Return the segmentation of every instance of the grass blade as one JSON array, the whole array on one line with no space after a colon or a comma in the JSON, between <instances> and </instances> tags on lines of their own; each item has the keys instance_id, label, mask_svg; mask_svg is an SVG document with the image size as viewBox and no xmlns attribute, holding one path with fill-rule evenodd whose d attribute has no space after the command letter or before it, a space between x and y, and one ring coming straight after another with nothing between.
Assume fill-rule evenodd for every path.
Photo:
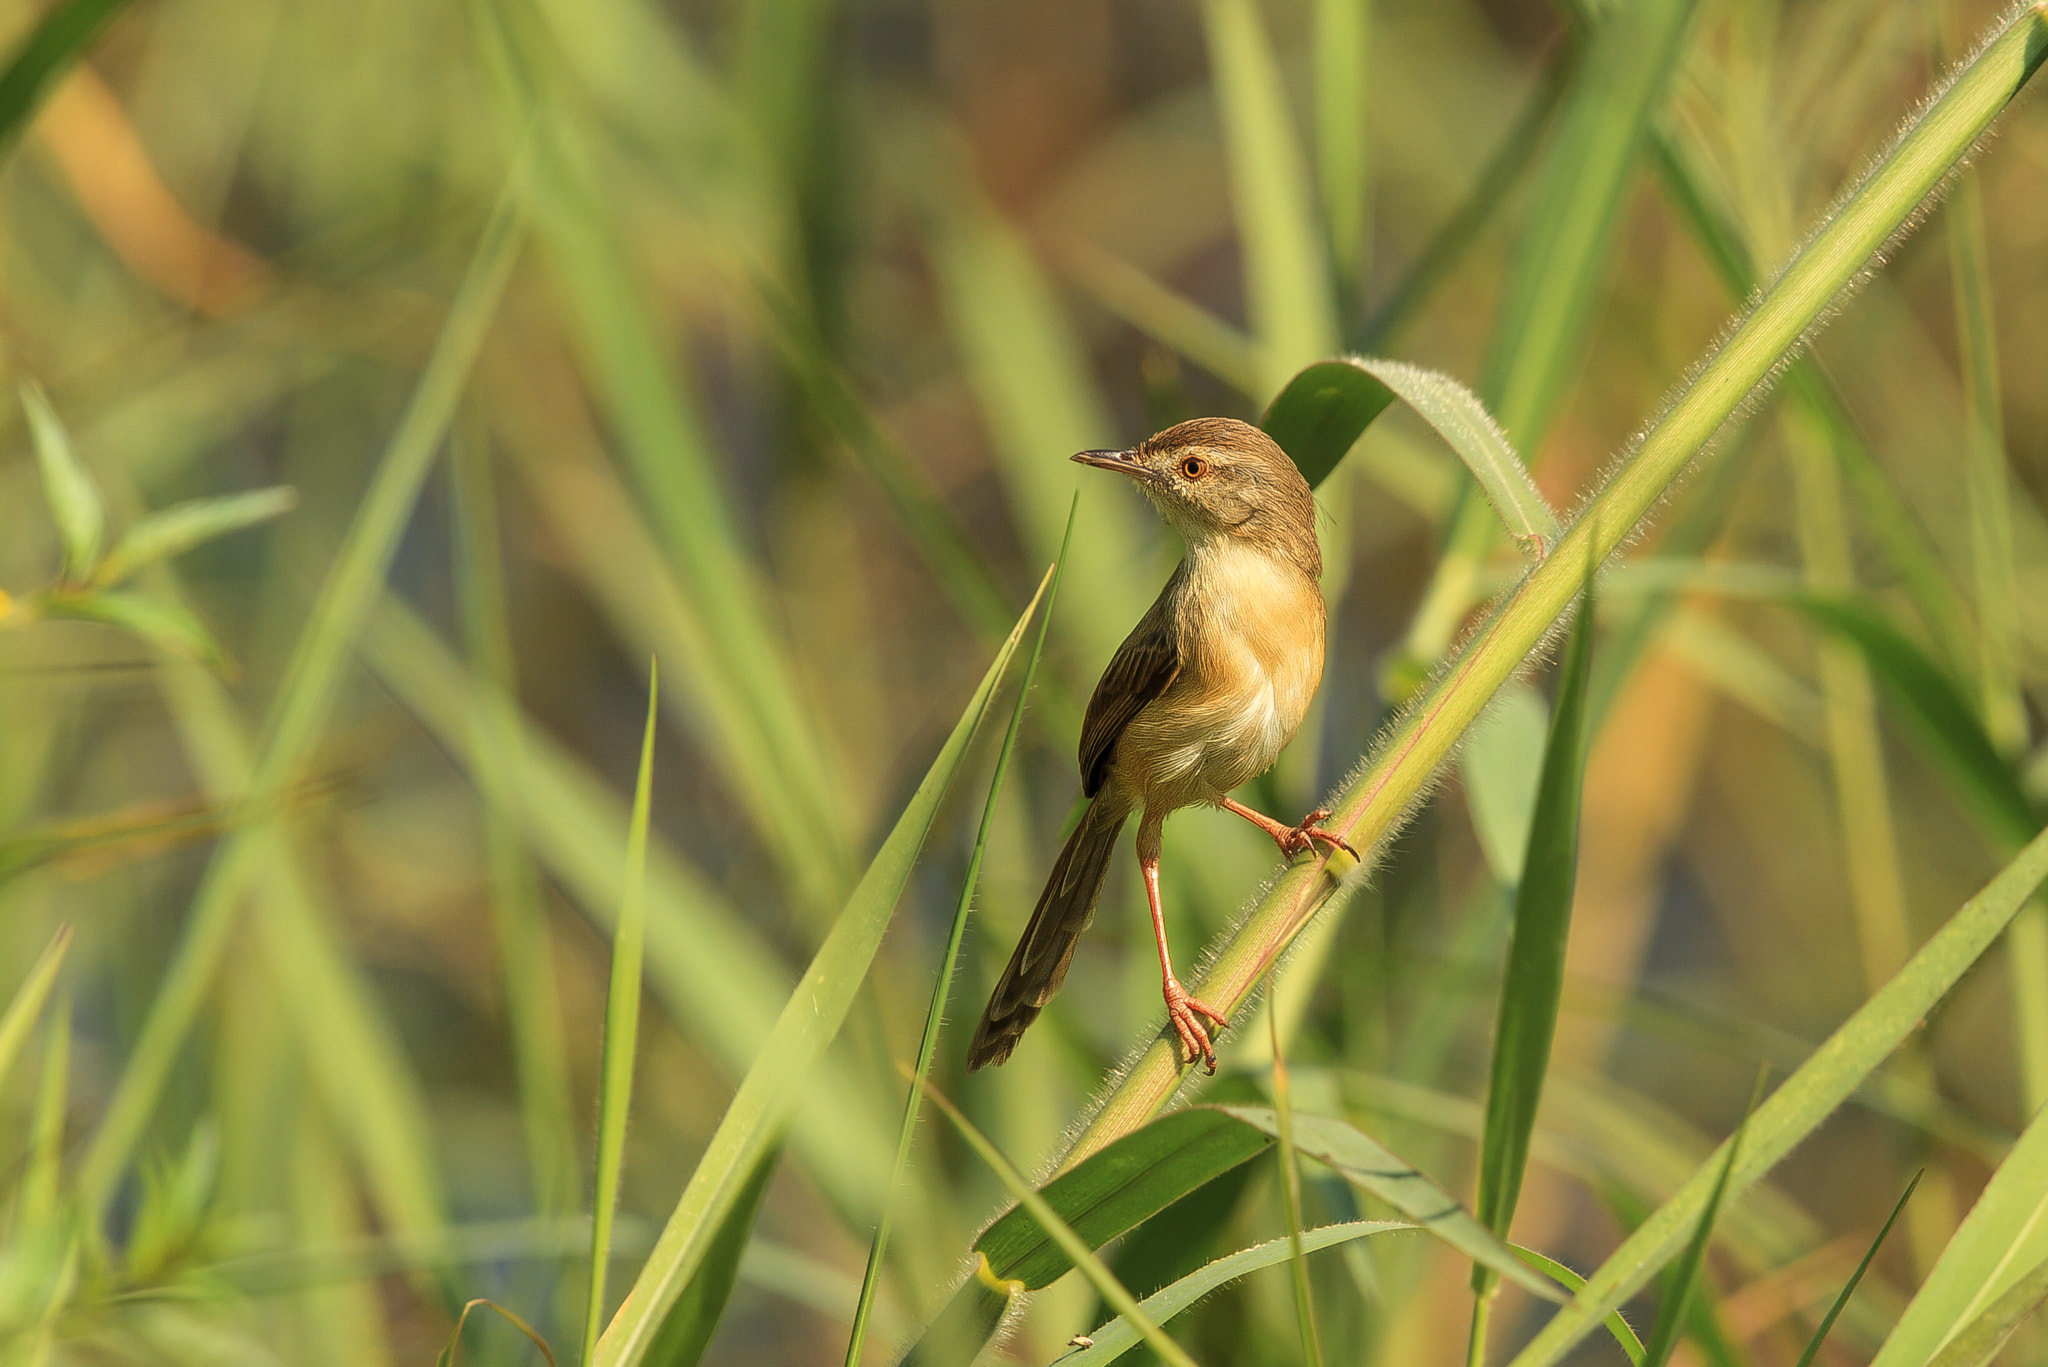
<instances>
[{"instance_id":1,"label":"grass blade","mask_svg":"<svg viewBox=\"0 0 2048 1367\"><path fill-rule=\"evenodd\" d=\"M1089 1243L1062 1220L1047 1201L989 1140L936 1089L920 1079L918 1084L931 1098L1041 1229L1133 1330L1164 1361L1177 1367L1195 1367L1192 1359L1146 1315L1136 1299L1095 1255Z\"/></svg>"},{"instance_id":2,"label":"grass blade","mask_svg":"<svg viewBox=\"0 0 2048 1367\"><path fill-rule=\"evenodd\" d=\"M1381 1233L1415 1230L1416 1226L1402 1221L1361 1221L1313 1228L1293 1236L1273 1239L1219 1258L1140 1300L1139 1306L1152 1322L1162 1325L1220 1287L1249 1274L1289 1259ZM1125 1355L1142 1341L1139 1332L1120 1316L1092 1331L1088 1347L1059 1359L1060 1367L1100 1367Z\"/></svg>"},{"instance_id":3,"label":"grass blade","mask_svg":"<svg viewBox=\"0 0 2048 1367\"><path fill-rule=\"evenodd\" d=\"M937 757L793 993L734 1098L633 1287L597 1345L595 1361L605 1367L632 1367L642 1361L670 1308L700 1268L724 1216L737 1198L743 1177L774 1142L811 1071L839 1029L865 976L951 781L1046 587L1042 583Z\"/></svg>"},{"instance_id":4,"label":"grass blade","mask_svg":"<svg viewBox=\"0 0 2048 1367\"><path fill-rule=\"evenodd\" d=\"M602 1325L607 1271L636 1057L646 921L645 872L655 729L659 695L658 664L650 662L648 707L629 827L624 892L615 926L603 1041L588 1291L580 1362L591 1362Z\"/></svg>"},{"instance_id":5,"label":"grass blade","mask_svg":"<svg viewBox=\"0 0 2048 1367\"><path fill-rule=\"evenodd\" d=\"M1476 1209L1477 1218L1503 1240L1509 1233L1525 1173L1560 1005L1577 870L1580 807L1586 754L1585 711L1594 625L1594 597L1590 583L1578 610L1566 650L1515 902L1494 1038ZM1475 1264L1472 1286L1481 1306L1475 1310L1474 1345L1484 1346L1484 1306L1499 1280L1490 1270Z\"/></svg>"},{"instance_id":6,"label":"grass blade","mask_svg":"<svg viewBox=\"0 0 2048 1367\"><path fill-rule=\"evenodd\" d=\"M1975 1321L1952 1338L1946 1348L1930 1362L1929 1367L1987 1367L2014 1331L2048 1299L2048 1262L2044 1262L2014 1284Z\"/></svg>"},{"instance_id":7,"label":"grass blade","mask_svg":"<svg viewBox=\"0 0 2048 1367\"><path fill-rule=\"evenodd\" d=\"M1726 1190L1731 1197L1747 1189L1818 1125L1907 1037L1997 937L2048 873L2048 833L2036 838L1977 895L1965 903L1921 949L1758 1108L1744 1128L1743 1156L1731 1167ZM1608 1312L1630 1297L1678 1248L1705 1205L1721 1162L1702 1168L1626 1240L1589 1279L1586 1287L1516 1358L1512 1367L1543 1367L1556 1362Z\"/></svg>"},{"instance_id":8,"label":"grass blade","mask_svg":"<svg viewBox=\"0 0 2048 1367\"><path fill-rule=\"evenodd\" d=\"M1302 1240L1300 1177L1293 1135L1293 1118L1288 1074L1281 1042L1278 1013L1269 1011L1267 1015L1272 1051L1272 1084L1281 1187L1288 1242L1291 1250L1290 1266L1298 1325L1304 1359L1314 1367L1323 1367L1324 1359Z\"/></svg>"},{"instance_id":9,"label":"grass blade","mask_svg":"<svg viewBox=\"0 0 2048 1367\"><path fill-rule=\"evenodd\" d=\"M1566 532L1544 563L1526 573L1428 690L1393 727L1362 771L1337 794L1331 826L1360 849L1377 850L1429 785L1438 767L1502 684L1517 672L1579 590L1590 567L1602 563L1638 527L1709 439L1803 342L1874 256L1903 229L2048 55L2048 16L2031 7L2016 14L1902 131L1677 395ZM1285 873L1221 946L1195 991L1226 1012L1242 1003L1297 934L1341 889L1322 864L1306 862ZM1161 1039L1138 1054L1077 1138L1067 1160L1074 1163L1142 1123L1170 1097L1183 1071L1174 1049ZM1568 1334L1577 1320L1562 1315L1549 1332Z\"/></svg>"},{"instance_id":10,"label":"grass blade","mask_svg":"<svg viewBox=\"0 0 2048 1367\"><path fill-rule=\"evenodd\" d=\"M741 1270L741 1265L768 1185L780 1161L781 1147L775 1144L763 1152L744 1182L710 1245L703 1266L686 1287L656 1335L647 1359L661 1367L696 1367L719 1322Z\"/></svg>"},{"instance_id":11,"label":"grass blade","mask_svg":"<svg viewBox=\"0 0 2048 1367\"><path fill-rule=\"evenodd\" d=\"M32 607L46 617L88 621L125 631L159 651L186 657L216 668L225 658L216 638L190 610L178 604L157 601L126 591L79 594L61 593L30 600Z\"/></svg>"},{"instance_id":12,"label":"grass blade","mask_svg":"<svg viewBox=\"0 0 2048 1367\"><path fill-rule=\"evenodd\" d=\"M27 380L19 387L48 507L63 547L62 578L80 584L89 578L99 556L105 528L105 509L99 490L77 457L69 435L39 384Z\"/></svg>"},{"instance_id":13,"label":"grass blade","mask_svg":"<svg viewBox=\"0 0 2048 1367\"><path fill-rule=\"evenodd\" d=\"M1569 1290L1575 1292L1583 1288L1585 1279L1565 1265L1535 1250L1511 1244L1513 1251L1531 1266L1548 1274ZM1604 1324L1633 1367L1641 1367L1644 1357L1644 1346L1632 1328L1617 1309L1607 1316Z\"/></svg>"},{"instance_id":14,"label":"grass blade","mask_svg":"<svg viewBox=\"0 0 2048 1367\"><path fill-rule=\"evenodd\" d=\"M1795 1367L1811 1367L1834 1324L1846 1306L1906 1205L1925 1172L1924 1167L1911 1179L1861 1260L1816 1330Z\"/></svg>"},{"instance_id":15,"label":"grass blade","mask_svg":"<svg viewBox=\"0 0 2048 1367\"><path fill-rule=\"evenodd\" d=\"M1203 16L1242 249L1248 314L1260 349L1266 392L1277 392L1298 368L1337 349L1340 339L1328 269L1312 205L1309 176L1288 114L1284 81L1252 0L1204 0Z\"/></svg>"},{"instance_id":16,"label":"grass blade","mask_svg":"<svg viewBox=\"0 0 2048 1367\"><path fill-rule=\"evenodd\" d=\"M556 1367L556 1359L544 1338L523 1318L508 1308L486 1298L475 1298L464 1304L457 1318L448 1342L436 1359L436 1367L453 1367L467 1320L472 1312L480 1307L487 1308L496 1313L532 1343L551 1367Z\"/></svg>"},{"instance_id":17,"label":"grass blade","mask_svg":"<svg viewBox=\"0 0 2048 1367\"><path fill-rule=\"evenodd\" d=\"M1761 1068L1745 1119L1727 1143L1712 1186L1697 1219L1693 1232L1676 1264L1651 1335L1644 1348L1643 1367L1665 1367L1677 1345L1688 1321L1688 1312L1703 1273L1705 1256L1727 1188L1730 1174L1739 1158L1744 1134L1765 1081L1766 1072Z\"/></svg>"},{"instance_id":18,"label":"grass blade","mask_svg":"<svg viewBox=\"0 0 2048 1367\"><path fill-rule=\"evenodd\" d=\"M1512 889L1522 881L1550 722L1547 704L1538 692L1523 683L1503 687L1485 717L1472 728L1459 759L1469 815L1482 853L1497 882Z\"/></svg>"},{"instance_id":19,"label":"grass blade","mask_svg":"<svg viewBox=\"0 0 2048 1367\"><path fill-rule=\"evenodd\" d=\"M212 498L192 500L155 512L130 528L92 574L94 584L104 587L114 586L145 565L177 556L201 544L281 516L297 505L297 491L287 487L275 487Z\"/></svg>"},{"instance_id":20,"label":"grass blade","mask_svg":"<svg viewBox=\"0 0 2048 1367\"><path fill-rule=\"evenodd\" d=\"M73 932L68 924L60 927L17 988L4 1013L0 1013L0 1081L4 1081L50 995L71 943Z\"/></svg>"},{"instance_id":21,"label":"grass blade","mask_svg":"<svg viewBox=\"0 0 2048 1367\"><path fill-rule=\"evenodd\" d=\"M1981 1193L1872 1362L1872 1367L1902 1367L1929 1362L2033 1269L2048 1260L2048 1108L2035 1115Z\"/></svg>"},{"instance_id":22,"label":"grass blade","mask_svg":"<svg viewBox=\"0 0 2048 1367\"><path fill-rule=\"evenodd\" d=\"M1364 263L1370 260L1370 232L1367 77L1371 19L1368 0L1316 0L1313 13L1317 180L1325 219L1328 249L1340 313L1348 313L1354 323L1363 285Z\"/></svg>"},{"instance_id":23,"label":"grass blade","mask_svg":"<svg viewBox=\"0 0 2048 1367\"><path fill-rule=\"evenodd\" d=\"M490 323L521 243L518 181L516 171L480 240L429 361L293 650L247 790L259 802L270 799L292 780L313 746L332 708L344 662L375 596ZM273 823L260 817L234 830L216 854L194 898L187 928L79 1170L79 1184L85 1209L96 1218L110 1201L228 942L242 896L267 857Z\"/></svg>"},{"instance_id":24,"label":"grass blade","mask_svg":"<svg viewBox=\"0 0 2048 1367\"><path fill-rule=\"evenodd\" d=\"M920 1109L923 1083L929 1076L967 922L1007 770L1020 731L1025 708L1042 654L1054 609L1078 503L1076 495L1059 559L1055 562L1037 632L1020 681L1017 697L995 764L924 1025L912 1082L908 1090L887 1192L894 1193L907 1169ZM857 1367L880 1279L890 1231L892 1207L886 1198L872 1238L845 1356L846 1367Z\"/></svg>"}]
</instances>

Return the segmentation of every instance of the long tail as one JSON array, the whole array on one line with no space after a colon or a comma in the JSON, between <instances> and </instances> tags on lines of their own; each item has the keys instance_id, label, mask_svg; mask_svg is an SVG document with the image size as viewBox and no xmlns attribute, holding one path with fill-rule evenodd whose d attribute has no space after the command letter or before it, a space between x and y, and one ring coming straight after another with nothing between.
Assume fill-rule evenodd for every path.
<instances>
[{"instance_id":1,"label":"long tail","mask_svg":"<svg viewBox=\"0 0 2048 1367\"><path fill-rule=\"evenodd\" d=\"M1025 1031L1059 989L1067 973L1078 939L1089 925L1108 870L1110 856L1130 810L1120 802L1110 806L1103 795L1090 804L1055 863L1034 912L996 986L969 1048L968 1069L1004 1063Z\"/></svg>"}]
</instances>

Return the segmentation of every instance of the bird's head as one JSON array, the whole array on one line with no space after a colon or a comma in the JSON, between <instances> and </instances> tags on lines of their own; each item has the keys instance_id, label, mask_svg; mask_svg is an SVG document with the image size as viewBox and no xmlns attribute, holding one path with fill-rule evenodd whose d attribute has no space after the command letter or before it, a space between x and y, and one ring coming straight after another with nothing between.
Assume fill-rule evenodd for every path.
<instances>
[{"instance_id":1,"label":"bird's head","mask_svg":"<svg viewBox=\"0 0 2048 1367\"><path fill-rule=\"evenodd\" d=\"M1321 564L1312 491L1294 463L1264 431L1236 419L1197 418L1168 428L1127 451L1081 451L1072 460L1129 475L1163 515L1194 547L1219 536L1245 541L1294 562L1313 579L1320 576Z\"/></svg>"}]
</instances>

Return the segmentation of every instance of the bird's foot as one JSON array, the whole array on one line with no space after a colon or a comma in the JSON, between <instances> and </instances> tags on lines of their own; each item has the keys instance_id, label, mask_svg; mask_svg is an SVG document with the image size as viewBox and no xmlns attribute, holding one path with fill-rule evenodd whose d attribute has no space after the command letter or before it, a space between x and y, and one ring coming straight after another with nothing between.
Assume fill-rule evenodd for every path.
<instances>
[{"instance_id":1,"label":"bird's foot","mask_svg":"<svg viewBox=\"0 0 2048 1367\"><path fill-rule=\"evenodd\" d=\"M1208 1032L1202 1023L1203 1016L1213 1021L1219 1032L1229 1024L1226 1017L1205 1003L1187 993L1173 976L1164 979L1163 994L1169 1020L1187 1051L1189 1063L1201 1062L1209 1075L1216 1072L1216 1056Z\"/></svg>"},{"instance_id":2,"label":"bird's foot","mask_svg":"<svg viewBox=\"0 0 2048 1367\"><path fill-rule=\"evenodd\" d=\"M1332 814L1328 808L1318 808L1310 813L1296 826L1274 836L1284 856L1291 858L1312 846L1313 842L1321 841L1333 848L1343 848L1355 861L1360 859L1357 851L1342 837L1322 827L1320 823Z\"/></svg>"}]
</instances>

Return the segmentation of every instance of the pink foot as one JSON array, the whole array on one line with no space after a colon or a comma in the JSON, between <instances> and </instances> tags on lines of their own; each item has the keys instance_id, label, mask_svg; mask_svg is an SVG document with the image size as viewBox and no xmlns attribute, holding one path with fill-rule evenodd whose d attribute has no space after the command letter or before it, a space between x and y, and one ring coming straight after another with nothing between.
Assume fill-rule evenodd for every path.
<instances>
[{"instance_id":1,"label":"pink foot","mask_svg":"<svg viewBox=\"0 0 2048 1367\"><path fill-rule=\"evenodd\" d=\"M1188 994L1173 977L1164 980L1163 993L1169 1020L1188 1052L1188 1062L1202 1062L1207 1073L1213 1075L1216 1069L1216 1056L1208 1033L1200 1018L1205 1017L1214 1022L1219 1032L1229 1024L1226 1017L1208 1005Z\"/></svg>"}]
</instances>

